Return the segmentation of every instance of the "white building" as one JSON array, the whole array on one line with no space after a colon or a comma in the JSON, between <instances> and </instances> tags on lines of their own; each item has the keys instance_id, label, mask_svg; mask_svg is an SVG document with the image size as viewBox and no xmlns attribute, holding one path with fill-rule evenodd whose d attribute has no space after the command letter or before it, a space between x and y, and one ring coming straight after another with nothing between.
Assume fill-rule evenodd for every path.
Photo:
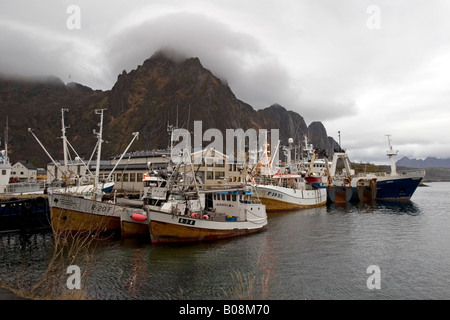
<instances>
[{"instance_id":1,"label":"white building","mask_svg":"<svg viewBox=\"0 0 450 320\"><path fill-rule=\"evenodd\" d=\"M166 169L170 158L170 153L166 151L140 151L138 152L129 153L124 156L119 164L118 163L120 156L113 157L108 160L102 160L100 163L100 170L99 174L100 181L104 180L111 174L111 178L115 183L114 190L134 191L139 192L143 189L143 174L148 172L148 163L151 162L153 169ZM75 181L76 178L87 175L91 172L94 176L96 168L96 161L94 160L90 163L83 164L81 161L70 161L66 168L61 160L57 166L52 163L47 163L47 183L51 183L55 181L65 181L70 180ZM114 172L110 173L114 168Z\"/></svg>"},{"instance_id":2,"label":"white building","mask_svg":"<svg viewBox=\"0 0 450 320\"><path fill-rule=\"evenodd\" d=\"M132 192L139 192L143 191L143 175L149 171L149 163L151 166L152 170L163 170L169 168L170 152L166 150L157 150L155 151L141 151L125 154L119 164L120 155L101 162L100 169L100 181L104 180L111 174L111 178L115 182L114 189ZM188 174L194 170L205 187L224 184L239 185L244 182L241 174L242 170L242 165L231 162L226 155L214 149L209 149L196 152L191 154L193 164L180 168L180 172ZM63 164L56 168L53 163L49 163L47 167L47 183L57 180L63 180ZM80 163L70 163L69 168L71 173L71 177L81 176L88 173L86 167ZM95 175L95 160L88 165L90 171ZM199 157L203 159L200 163L196 164L196 158ZM114 168L114 172L110 173Z\"/></svg>"},{"instance_id":3,"label":"white building","mask_svg":"<svg viewBox=\"0 0 450 320\"><path fill-rule=\"evenodd\" d=\"M37 168L26 160L20 160L13 165L11 169L11 177L12 179L16 179L21 182L36 182L37 176Z\"/></svg>"}]
</instances>

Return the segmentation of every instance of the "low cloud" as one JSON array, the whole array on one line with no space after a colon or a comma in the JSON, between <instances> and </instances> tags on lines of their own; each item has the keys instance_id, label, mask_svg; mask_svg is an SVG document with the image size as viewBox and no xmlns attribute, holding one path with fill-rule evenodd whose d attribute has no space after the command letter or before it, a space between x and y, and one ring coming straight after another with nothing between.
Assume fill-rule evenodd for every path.
<instances>
[{"instance_id":1,"label":"low cloud","mask_svg":"<svg viewBox=\"0 0 450 320\"><path fill-rule=\"evenodd\" d=\"M227 0L223 1L183 1L177 0L157 1L133 0L132 4L117 0L107 2L82 0L76 1L81 10L81 30L70 30L66 27L67 7L73 3L44 0L38 2L5 0L0 3L0 26L2 33L0 40L0 72L16 75L55 75L65 82L74 81L98 89L109 90L122 71L135 69L158 50L172 50L179 57L198 57L204 66L230 86L237 98L259 109L277 103L302 115L306 122L323 121L330 135L336 138L336 132L340 131L348 137L366 136L366 141L391 132L399 145L409 156L445 155L447 128L449 97L447 86L450 80L449 46L448 33L450 21L447 17L450 7L447 0L437 0L432 2L379 0L375 3L364 1L282 1L272 2ZM364 140L353 138L350 151L362 156L372 154L372 150L383 148L383 142L368 148ZM371 13L366 10L374 4L380 11L379 29L372 30L366 25ZM422 147L414 149L415 142Z\"/></svg>"}]
</instances>

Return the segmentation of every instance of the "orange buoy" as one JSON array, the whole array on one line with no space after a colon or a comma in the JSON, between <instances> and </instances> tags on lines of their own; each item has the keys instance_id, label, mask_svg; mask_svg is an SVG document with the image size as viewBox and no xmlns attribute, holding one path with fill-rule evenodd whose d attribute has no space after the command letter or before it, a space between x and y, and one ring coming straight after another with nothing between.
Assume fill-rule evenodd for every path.
<instances>
[{"instance_id":1,"label":"orange buoy","mask_svg":"<svg viewBox=\"0 0 450 320\"><path fill-rule=\"evenodd\" d=\"M195 212L191 214L191 217L194 218L199 218L199 214Z\"/></svg>"},{"instance_id":2,"label":"orange buoy","mask_svg":"<svg viewBox=\"0 0 450 320\"><path fill-rule=\"evenodd\" d=\"M209 215L205 214L204 216L203 214L203 219L205 220L209 220Z\"/></svg>"},{"instance_id":3,"label":"orange buoy","mask_svg":"<svg viewBox=\"0 0 450 320\"><path fill-rule=\"evenodd\" d=\"M133 213L131 217L134 220L139 222L143 222L145 221L147 217L145 215L136 213Z\"/></svg>"}]
</instances>

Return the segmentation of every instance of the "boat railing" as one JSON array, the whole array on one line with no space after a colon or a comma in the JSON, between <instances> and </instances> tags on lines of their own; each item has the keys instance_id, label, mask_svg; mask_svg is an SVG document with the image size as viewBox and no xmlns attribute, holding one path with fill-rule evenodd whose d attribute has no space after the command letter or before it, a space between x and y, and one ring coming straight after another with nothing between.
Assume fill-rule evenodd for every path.
<instances>
[{"instance_id":1,"label":"boat railing","mask_svg":"<svg viewBox=\"0 0 450 320\"><path fill-rule=\"evenodd\" d=\"M413 169L411 170L402 170L397 173L400 175L404 175L408 176L417 175L425 176L426 172L426 170L424 169Z\"/></svg>"},{"instance_id":2,"label":"boat railing","mask_svg":"<svg viewBox=\"0 0 450 320\"><path fill-rule=\"evenodd\" d=\"M46 182L44 181L40 181L36 182L28 182L12 183L7 185L6 188L5 193L25 193L42 191L44 190L46 186Z\"/></svg>"},{"instance_id":3,"label":"boat railing","mask_svg":"<svg viewBox=\"0 0 450 320\"><path fill-rule=\"evenodd\" d=\"M396 173L400 176L408 177L419 176L425 176L426 172L426 170L422 169L412 169L408 170L400 170ZM372 172L374 173L369 173L378 177L384 177L390 175L390 173L386 172ZM365 176L369 174L367 174L360 174L360 176Z\"/></svg>"},{"instance_id":4,"label":"boat railing","mask_svg":"<svg viewBox=\"0 0 450 320\"><path fill-rule=\"evenodd\" d=\"M247 204L258 204L262 203L258 200L256 199L253 199L249 200L239 200L240 203Z\"/></svg>"}]
</instances>

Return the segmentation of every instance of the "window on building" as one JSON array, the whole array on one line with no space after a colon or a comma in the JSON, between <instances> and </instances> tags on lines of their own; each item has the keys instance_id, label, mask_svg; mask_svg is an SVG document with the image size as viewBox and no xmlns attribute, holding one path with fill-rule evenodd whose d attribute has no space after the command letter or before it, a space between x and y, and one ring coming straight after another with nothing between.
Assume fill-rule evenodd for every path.
<instances>
[{"instance_id":1,"label":"window on building","mask_svg":"<svg viewBox=\"0 0 450 320\"><path fill-rule=\"evenodd\" d=\"M134 173L130 173L130 182L135 182L136 180L136 174Z\"/></svg>"},{"instance_id":2,"label":"window on building","mask_svg":"<svg viewBox=\"0 0 450 320\"><path fill-rule=\"evenodd\" d=\"M143 180L143 174L141 173L137 173L136 177L136 181L138 182L142 182Z\"/></svg>"},{"instance_id":3,"label":"window on building","mask_svg":"<svg viewBox=\"0 0 450 320\"><path fill-rule=\"evenodd\" d=\"M116 180L114 181L118 182L122 181L122 173L117 173L116 176Z\"/></svg>"},{"instance_id":4,"label":"window on building","mask_svg":"<svg viewBox=\"0 0 450 320\"><path fill-rule=\"evenodd\" d=\"M123 176L123 182L128 182L129 180L129 174L128 173L124 173Z\"/></svg>"},{"instance_id":5,"label":"window on building","mask_svg":"<svg viewBox=\"0 0 450 320\"><path fill-rule=\"evenodd\" d=\"M213 167L214 165L214 163L213 158L207 158L205 159L206 163L206 166L209 167Z\"/></svg>"},{"instance_id":6,"label":"window on building","mask_svg":"<svg viewBox=\"0 0 450 320\"><path fill-rule=\"evenodd\" d=\"M208 180L213 180L214 179L213 174L213 172L212 171L208 171L206 177Z\"/></svg>"},{"instance_id":7,"label":"window on building","mask_svg":"<svg viewBox=\"0 0 450 320\"><path fill-rule=\"evenodd\" d=\"M217 168L221 168L225 167L225 161L224 163L223 159L217 159L216 162L215 167Z\"/></svg>"},{"instance_id":8,"label":"window on building","mask_svg":"<svg viewBox=\"0 0 450 320\"><path fill-rule=\"evenodd\" d=\"M215 172L215 179L218 180L223 180L225 176L225 172L217 171L219 172Z\"/></svg>"}]
</instances>

